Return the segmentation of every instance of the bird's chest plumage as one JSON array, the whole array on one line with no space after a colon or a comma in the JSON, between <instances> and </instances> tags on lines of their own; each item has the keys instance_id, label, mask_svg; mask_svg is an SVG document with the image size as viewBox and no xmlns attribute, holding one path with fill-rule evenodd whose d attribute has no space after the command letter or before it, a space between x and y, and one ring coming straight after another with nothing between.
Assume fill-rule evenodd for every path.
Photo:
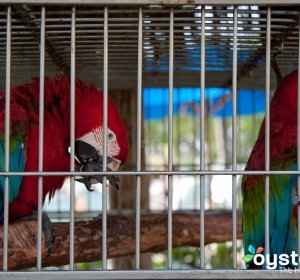
<instances>
[{"instance_id":1,"label":"bird's chest plumage","mask_svg":"<svg viewBox=\"0 0 300 280\"><path fill-rule=\"evenodd\" d=\"M43 159L43 171L48 171L52 172L59 171L68 171L69 167L69 156L67 150L67 146L65 143L65 138L62 132L65 130L59 130L60 124L49 122L45 115L44 136ZM26 152L25 161L25 171L29 172L32 171L38 171L39 147L38 133L39 129L38 123L28 127L25 143L25 154ZM38 189L38 176L24 176L20 190L20 197L30 203L35 207L37 205ZM43 176L43 200L49 192L51 197L56 189L60 189L64 181L65 177L63 176Z\"/></svg>"}]
</instances>

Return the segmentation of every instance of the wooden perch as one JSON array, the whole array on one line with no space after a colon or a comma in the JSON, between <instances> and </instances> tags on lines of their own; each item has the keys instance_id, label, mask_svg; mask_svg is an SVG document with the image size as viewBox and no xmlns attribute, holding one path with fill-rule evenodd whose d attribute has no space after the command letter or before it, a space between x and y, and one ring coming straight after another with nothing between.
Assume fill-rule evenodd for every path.
<instances>
[{"instance_id":1,"label":"wooden perch","mask_svg":"<svg viewBox=\"0 0 300 280\"><path fill-rule=\"evenodd\" d=\"M27 221L11 224L9 225L8 236L8 265L10 270L33 267L36 265L36 259L37 221ZM118 257L128 255L134 255L135 251L135 217L108 215L107 220L107 252L109 258ZM101 229L102 221L102 217L98 217L92 220L76 222L75 227L74 251L75 257L75 262L89 262L101 259L101 247L102 233ZM154 252L163 250L167 248L167 213L161 213L159 214L149 214L141 215L141 252ZM200 225L199 212L174 212L173 217L173 247L188 246L199 246L199 233ZM205 211L205 243L220 242L231 240L232 236L232 220L230 211ZM56 238L50 257L46 257L47 254L43 238L42 245L43 267L50 266L61 266L69 263L69 223L54 223L54 227ZM237 237L242 238L241 227L241 213L238 212ZM3 227L0 232L0 242L3 243ZM2 260L2 246L1 244L0 254Z\"/></svg>"}]
</instances>

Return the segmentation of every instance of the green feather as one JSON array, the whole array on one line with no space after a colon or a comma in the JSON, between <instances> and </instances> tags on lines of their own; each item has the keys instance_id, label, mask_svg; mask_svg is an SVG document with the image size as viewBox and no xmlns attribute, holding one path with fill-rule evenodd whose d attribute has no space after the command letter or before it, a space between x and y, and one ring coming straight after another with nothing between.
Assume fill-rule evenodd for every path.
<instances>
[{"instance_id":1,"label":"green feather","mask_svg":"<svg viewBox=\"0 0 300 280\"><path fill-rule=\"evenodd\" d=\"M291 244L295 244L295 235L290 220L293 205L292 204L292 193L296 178L295 176L285 175L272 175L270 178L270 196L269 201L270 217L270 254L277 254L286 253L287 247L291 247ZM264 247L265 237L265 181L264 176L257 176L257 177L253 185L242 191L243 199L243 222L244 248L248 248L252 244L255 248ZM275 170L292 170L296 168L293 160L285 160L271 167ZM242 182L243 186L250 177L244 176Z\"/></svg>"}]
</instances>

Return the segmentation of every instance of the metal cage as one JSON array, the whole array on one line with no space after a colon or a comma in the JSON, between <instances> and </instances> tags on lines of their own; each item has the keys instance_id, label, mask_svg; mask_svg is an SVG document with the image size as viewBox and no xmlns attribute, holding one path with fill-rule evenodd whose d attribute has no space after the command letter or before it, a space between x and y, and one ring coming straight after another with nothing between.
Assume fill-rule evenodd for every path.
<instances>
[{"instance_id":1,"label":"metal cage","mask_svg":"<svg viewBox=\"0 0 300 280\"><path fill-rule=\"evenodd\" d=\"M59 279L63 277L67 279L144 279L148 278L163 279L230 279L278 278L292 279L300 277L298 272L265 271L237 269L237 204L238 174L265 175L265 225L269 225L269 192L270 176L276 174L293 174L299 176L299 171L270 171L270 108L269 104L271 84L275 79L271 71L270 61L273 53L283 46L284 51L278 62L284 72L300 66L299 44L299 1L253 0L249 1L237 0L188 1L184 0L168 1L127 0L121 1L91 0L48 0L7 1L0 0L0 90L6 92L5 147L5 172L0 172L5 179L3 242L3 268L0 277L6 278ZM43 156L39 153L39 167L37 172L9 172L10 88L27 80L34 75L42 77L60 71L70 73L71 83L71 142L71 166L68 172L43 172ZM94 80L103 90L104 147L103 152L105 160L107 141L107 113L108 89L137 88L136 140L136 165L134 169L115 172L107 171L107 163L104 159L103 172L83 173L75 171L74 161L75 129L75 77ZM232 159L229 170L208 170L205 164L205 149L201 147L199 167L189 170L174 170L173 165L173 93L174 83L178 86L197 86L201 87L200 118L200 146L205 147L205 91L208 86L228 87L232 89ZM9 176L39 176L39 186L37 258L36 271L14 272L8 270L8 199ZM107 270L107 200L106 177L111 174L136 176L136 188L135 270L129 271ZM74 175L103 175L102 200L102 268L98 271L75 271L74 266ZM70 176L70 232L69 271L42 271L42 195L43 177L47 176L59 175ZM198 269L184 270L172 270L172 217L173 177L177 176L190 175L199 176L200 204L200 265ZM167 268L159 271L140 269L140 216L141 178L155 175L167 176L168 189L168 225ZM204 232L205 212L205 179L211 175L232 175L232 270L215 270L205 269L205 236ZM237 159L237 87L265 88L266 138L265 171L244 171L238 168ZM168 87L168 154L166 171L143 170L141 162L143 87L153 87ZM40 78L39 151L43 150L44 108L44 80ZM265 226L265 250L269 252L269 227ZM300 160L300 149L298 149L298 163ZM14 13L19 13L18 18L14 18ZM298 132L300 122L298 112Z\"/></svg>"}]
</instances>

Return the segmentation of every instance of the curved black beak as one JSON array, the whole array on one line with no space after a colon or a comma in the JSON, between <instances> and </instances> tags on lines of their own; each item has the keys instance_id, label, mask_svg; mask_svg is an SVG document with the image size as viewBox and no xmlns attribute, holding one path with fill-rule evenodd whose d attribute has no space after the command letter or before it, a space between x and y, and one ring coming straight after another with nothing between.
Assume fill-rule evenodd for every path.
<instances>
[{"instance_id":1,"label":"curved black beak","mask_svg":"<svg viewBox=\"0 0 300 280\"><path fill-rule=\"evenodd\" d=\"M98 155L98 151L91 145L83 141L79 140L75 141L75 155L81 164L85 163L88 159L96 157Z\"/></svg>"},{"instance_id":2,"label":"curved black beak","mask_svg":"<svg viewBox=\"0 0 300 280\"><path fill-rule=\"evenodd\" d=\"M99 155L98 150L91 145L78 139L75 143L75 155L78 160L80 164L80 171L92 172L95 171L103 171L103 157ZM96 175L91 176L86 176L74 179L77 181L85 184L87 190L92 191L91 185L98 182L102 183L102 176ZM108 156L107 159L107 171L116 171L119 167L120 161ZM119 190L119 186L118 184L119 180L118 176L112 175L107 177L108 181Z\"/></svg>"}]
</instances>

